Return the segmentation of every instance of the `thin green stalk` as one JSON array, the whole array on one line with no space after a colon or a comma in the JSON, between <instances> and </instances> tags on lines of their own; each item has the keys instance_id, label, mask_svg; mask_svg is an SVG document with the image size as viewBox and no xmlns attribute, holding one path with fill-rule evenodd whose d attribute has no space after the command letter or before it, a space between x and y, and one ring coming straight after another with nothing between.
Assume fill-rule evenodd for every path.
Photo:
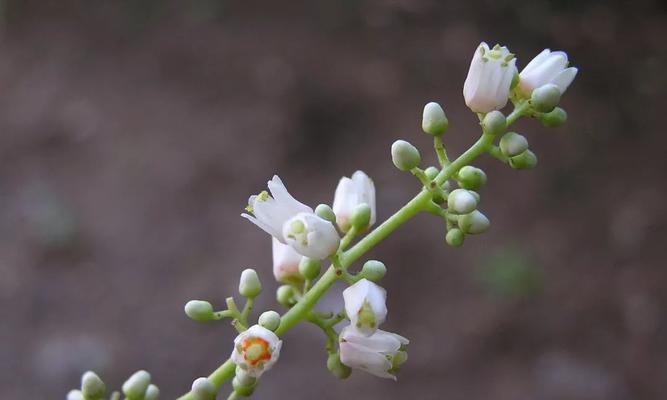
<instances>
[{"instance_id":1,"label":"thin green stalk","mask_svg":"<svg viewBox=\"0 0 667 400\"><path fill-rule=\"evenodd\" d=\"M441 167L444 167L450 163L450 162L446 153L446 152L441 136L435 136L434 139L434 148L438 158L439 163Z\"/></svg>"}]
</instances>

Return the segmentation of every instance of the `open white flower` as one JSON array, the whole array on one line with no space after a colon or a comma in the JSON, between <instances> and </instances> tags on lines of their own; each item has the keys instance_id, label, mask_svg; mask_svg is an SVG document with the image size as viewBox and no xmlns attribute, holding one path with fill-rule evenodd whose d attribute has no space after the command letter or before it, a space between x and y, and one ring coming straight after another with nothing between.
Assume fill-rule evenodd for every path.
<instances>
[{"instance_id":1,"label":"open white flower","mask_svg":"<svg viewBox=\"0 0 667 400\"><path fill-rule=\"evenodd\" d=\"M347 232L350 227L350 219L355 208L359 205L363 203L367 204L371 209L370 220L368 226L372 226L376 220L376 210L375 189L373 181L362 171L357 171L352 174L351 178L345 177L341 178L336 189L333 204L333 210L336 216L336 221L338 225L343 232Z\"/></svg>"},{"instance_id":2,"label":"open white flower","mask_svg":"<svg viewBox=\"0 0 667 400\"><path fill-rule=\"evenodd\" d=\"M234 341L234 349L231 355L231 360L239 367L246 371L249 376L258 377L273 366L279 357L282 341L271 331L259 325L254 325L247 330L239 334Z\"/></svg>"},{"instance_id":3,"label":"open white flower","mask_svg":"<svg viewBox=\"0 0 667 400\"><path fill-rule=\"evenodd\" d=\"M282 233L284 223L299 213L313 213L312 208L299 202L290 195L285 186L279 177L276 174L268 184L271 195L265 191L262 192L258 195L254 195L249 198L249 203L247 209L253 215L242 213L242 217L246 218L271 235L283 243L287 243Z\"/></svg>"},{"instance_id":4,"label":"open white flower","mask_svg":"<svg viewBox=\"0 0 667 400\"><path fill-rule=\"evenodd\" d=\"M299 273L299 264L303 256L298 253L290 246L282 243L274 237L272 240L273 266L273 273L276 280L285 283L294 283L302 281L301 275Z\"/></svg>"},{"instance_id":5,"label":"open white flower","mask_svg":"<svg viewBox=\"0 0 667 400\"><path fill-rule=\"evenodd\" d=\"M566 53L561 51L555 51L553 52L549 49L545 49L526 65L526 67L520 72L519 90L529 97L533 90L550 83L555 84L559 89L561 93L564 93L577 74L578 70L576 67L568 67L568 57Z\"/></svg>"},{"instance_id":6,"label":"open white flower","mask_svg":"<svg viewBox=\"0 0 667 400\"><path fill-rule=\"evenodd\" d=\"M516 60L506 47L497 45L490 49L486 43L482 42L475 51L464 86L463 93L466 104L472 111L479 113L485 113L503 108L507 102L513 77L516 72Z\"/></svg>"},{"instance_id":7,"label":"open white flower","mask_svg":"<svg viewBox=\"0 0 667 400\"><path fill-rule=\"evenodd\" d=\"M388 378L396 380L396 375L401 364L407 360L407 353L404 348L409 342L409 340L397 334L380 330L378 330L372 335L367 337L361 334L351 326L342 329L339 339L340 360L344 364L351 368L360 369L382 378Z\"/></svg>"},{"instance_id":8,"label":"open white flower","mask_svg":"<svg viewBox=\"0 0 667 400\"><path fill-rule=\"evenodd\" d=\"M296 252L302 255L313 259L320 260L327 258L336 252L340 241L340 237L336 229L332 223L312 213L307 213L299 213L284 223L282 233L285 240Z\"/></svg>"},{"instance_id":9,"label":"open white flower","mask_svg":"<svg viewBox=\"0 0 667 400\"><path fill-rule=\"evenodd\" d=\"M365 336L369 336L375 332L380 324L384 322L387 314L386 299L386 293L385 289L366 279L361 279L353 285L344 290L343 293L346 313L351 322L351 326Z\"/></svg>"}]
</instances>

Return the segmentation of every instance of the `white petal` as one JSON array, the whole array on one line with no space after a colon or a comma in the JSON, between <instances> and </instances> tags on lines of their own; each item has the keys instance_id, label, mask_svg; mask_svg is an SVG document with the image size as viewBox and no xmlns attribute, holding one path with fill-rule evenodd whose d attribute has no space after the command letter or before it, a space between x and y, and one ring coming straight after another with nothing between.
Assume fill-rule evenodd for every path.
<instances>
[{"instance_id":1,"label":"white petal","mask_svg":"<svg viewBox=\"0 0 667 400\"><path fill-rule=\"evenodd\" d=\"M387 372L392 366L390 361L383 355L379 353L367 350L365 347L349 342L340 342L340 357L342 363L352 368L360 369L382 378L397 379L392 375Z\"/></svg>"},{"instance_id":2,"label":"white petal","mask_svg":"<svg viewBox=\"0 0 667 400\"><path fill-rule=\"evenodd\" d=\"M565 92L576 76L579 70L575 67L569 67L564 70L557 75L552 81L552 83L558 86L562 94Z\"/></svg>"},{"instance_id":3,"label":"white petal","mask_svg":"<svg viewBox=\"0 0 667 400\"><path fill-rule=\"evenodd\" d=\"M543 62L548 58L551 53L550 49L544 49L544 50L532 59L524 68L521 72L522 76L524 74L528 74L536 68Z\"/></svg>"},{"instance_id":4,"label":"white petal","mask_svg":"<svg viewBox=\"0 0 667 400\"><path fill-rule=\"evenodd\" d=\"M267 184L273 198L280 204L289 209L291 214L296 214L300 212L313 212L312 208L296 200L287 190L281 179L275 174L274 177Z\"/></svg>"},{"instance_id":5,"label":"white petal","mask_svg":"<svg viewBox=\"0 0 667 400\"><path fill-rule=\"evenodd\" d=\"M279 238L279 240L282 240L282 232L274 230L272 226L265 223L259 220L253 216L242 212L241 216L247 219L254 224L275 238Z\"/></svg>"},{"instance_id":6,"label":"white petal","mask_svg":"<svg viewBox=\"0 0 667 400\"><path fill-rule=\"evenodd\" d=\"M336 229L331 222L327 221L312 213L300 213L283 224L282 233L286 240L286 243L293 247L296 252L304 256L315 259L320 260L324 259L332 255L337 249L340 241L340 237ZM290 237L292 223L297 220L301 221L305 228L304 233L297 238Z\"/></svg>"},{"instance_id":7,"label":"white petal","mask_svg":"<svg viewBox=\"0 0 667 400\"><path fill-rule=\"evenodd\" d=\"M291 246L282 243L274 237L272 241L273 269L273 273L276 280L284 283L288 283L294 280L300 280L299 270L298 269L302 256L295 251Z\"/></svg>"}]
</instances>

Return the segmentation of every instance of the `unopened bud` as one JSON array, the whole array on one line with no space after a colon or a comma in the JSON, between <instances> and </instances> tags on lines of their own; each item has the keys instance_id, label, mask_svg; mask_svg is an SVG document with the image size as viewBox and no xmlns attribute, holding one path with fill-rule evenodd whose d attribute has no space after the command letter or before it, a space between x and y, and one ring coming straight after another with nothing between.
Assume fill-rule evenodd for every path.
<instances>
[{"instance_id":1,"label":"unopened bud","mask_svg":"<svg viewBox=\"0 0 667 400\"><path fill-rule=\"evenodd\" d=\"M565 110L559 107L556 107L550 112L543 114L539 117L543 125L547 127L558 127L564 124L567 120L567 114Z\"/></svg>"},{"instance_id":2,"label":"unopened bud","mask_svg":"<svg viewBox=\"0 0 667 400\"><path fill-rule=\"evenodd\" d=\"M80 390L72 390L67 394L66 399L67 400L85 400L84 396Z\"/></svg>"},{"instance_id":3,"label":"unopened bud","mask_svg":"<svg viewBox=\"0 0 667 400\"><path fill-rule=\"evenodd\" d=\"M458 173L458 181L460 186L465 189L473 190L477 190L483 186L487 182L487 177L483 170L472 166L464 166Z\"/></svg>"},{"instance_id":4,"label":"unopened bud","mask_svg":"<svg viewBox=\"0 0 667 400\"><path fill-rule=\"evenodd\" d=\"M278 303L286 307L291 307L296 302L295 297L294 288L289 285L281 285L276 292L276 298Z\"/></svg>"},{"instance_id":5,"label":"unopened bud","mask_svg":"<svg viewBox=\"0 0 667 400\"><path fill-rule=\"evenodd\" d=\"M130 400L139 399L143 399L145 393L147 389L150 384L151 377L149 373L145 370L141 370L134 373L129 379L124 382L122 386L122 390L126 397Z\"/></svg>"},{"instance_id":6,"label":"unopened bud","mask_svg":"<svg viewBox=\"0 0 667 400\"><path fill-rule=\"evenodd\" d=\"M247 385L249 386L244 385L238 377L234 377L232 381L232 385L236 393L241 396L247 397L252 395L254 391L255 386L254 385Z\"/></svg>"},{"instance_id":7,"label":"unopened bud","mask_svg":"<svg viewBox=\"0 0 667 400\"><path fill-rule=\"evenodd\" d=\"M510 166L515 169L530 169L535 167L537 163L537 157L531 150L527 150L522 153L514 157L510 158L509 163Z\"/></svg>"},{"instance_id":8,"label":"unopened bud","mask_svg":"<svg viewBox=\"0 0 667 400\"><path fill-rule=\"evenodd\" d=\"M435 179L435 178L439 173L439 169L433 166L429 166L424 172L427 178L431 180Z\"/></svg>"},{"instance_id":9,"label":"unopened bud","mask_svg":"<svg viewBox=\"0 0 667 400\"><path fill-rule=\"evenodd\" d=\"M315 212L315 214L321 218L335 224L336 222L336 216L333 210L330 205L324 204L320 204L316 207Z\"/></svg>"},{"instance_id":10,"label":"unopened bud","mask_svg":"<svg viewBox=\"0 0 667 400\"><path fill-rule=\"evenodd\" d=\"M464 233L469 234L479 234L485 232L490 226L490 222L486 216L477 210L476 210L471 213L460 216L458 220L458 226Z\"/></svg>"},{"instance_id":11,"label":"unopened bud","mask_svg":"<svg viewBox=\"0 0 667 400\"><path fill-rule=\"evenodd\" d=\"M448 210L455 213L460 214L467 214L473 211L477 206L477 200L474 195L465 189L455 189L449 194L448 199Z\"/></svg>"},{"instance_id":12,"label":"unopened bud","mask_svg":"<svg viewBox=\"0 0 667 400\"><path fill-rule=\"evenodd\" d=\"M98 375L91 371L88 371L82 375L81 384L81 391L83 395L86 399L95 400L100 399L104 396L106 388L104 382L100 379Z\"/></svg>"},{"instance_id":13,"label":"unopened bud","mask_svg":"<svg viewBox=\"0 0 667 400\"><path fill-rule=\"evenodd\" d=\"M235 376L240 386L244 386L246 387L255 385L257 378L254 377L249 374L247 370L239 366L237 366L235 372Z\"/></svg>"},{"instance_id":14,"label":"unopened bud","mask_svg":"<svg viewBox=\"0 0 667 400\"><path fill-rule=\"evenodd\" d=\"M365 203L361 203L356 206L353 210L350 218L350 222L351 226L355 227L359 232L367 227L368 227L371 217L371 209L369 205Z\"/></svg>"},{"instance_id":15,"label":"unopened bud","mask_svg":"<svg viewBox=\"0 0 667 400\"><path fill-rule=\"evenodd\" d=\"M184 308L186 315L191 319L198 322L203 322L210 321L214 319L214 313L212 305L209 302L200 300L191 300L186 303Z\"/></svg>"},{"instance_id":16,"label":"unopened bud","mask_svg":"<svg viewBox=\"0 0 667 400\"><path fill-rule=\"evenodd\" d=\"M502 136L499 142L499 146L503 154L508 157L512 157L518 155L522 153L528 149L528 141L524 136L519 134L515 132L509 132Z\"/></svg>"},{"instance_id":17,"label":"unopened bud","mask_svg":"<svg viewBox=\"0 0 667 400\"><path fill-rule=\"evenodd\" d=\"M402 171L409 171L418 166L421 161L421 157L418 149L408 142L403 140L397 140L392 144L391 149L392 161L397 168Z\"/></svg>"},{"instance_id":18,"label":"unopened bud","mask_svg":"<svg viewBox=\"0 0 667 400\"><path fill-rule=\"evenodd\" d=\"M275 331L278 327L280 325L281 317L276 311L271 310L263 312L259 317L258 320L259 325L271 331Z\"/></svg>"},{"instance_id":19,"label":"unopened bud","mask_svg":"<svg viewBox=\"0 0 667 400\"><path fill-rule=\"evenodd\" d=\"M249 298L254 298L259 295L262 289L261 283L258 277L257 272L253 269L245 269L242 273L240 278L239 285L239 293L243 296Z\"/></svg>"},{"instance_id":20,"label":"unopened bud","mask_svg":"<svg viewBox=\"0 0 667 400\"><path fill-rule=\"evenodd\" d=\"M505 132L507 126L506 121L506 117L499 111L495 110L486 114L482 120L482 124L484 132L493 135L499 135Z\"/></svg>"},{"instance_id":21,"label":"unopened bud","mask_svg":"<svg viewBox=\"0 0 667 400\"><path fill-rule=\"evenodd\" d=\"M345 379L349 377L351 373L351 368L343 364L340 360L339 353L332 353L328 355L327 364L327 368L333 375L339 379Z\"/></svg>"},{"instance_id":22,"label":"unopened bud","mask_svg":"<svg viewBox=\"0 0 667 400\"><path fill-rule=\"evenodd\" d=\"M214 385L208 378L204 377L200 377L193 381L190 394L191 394L194 400L215 400L216 395L217 391Z\"/></svg>"},{"instance_id":23,"label":"unopened bud","mask_svg":"<svg viewBox=\"0 0 667 400\"><path fill-rule=\"evenodd\" d=\"M315 279L320 274L321 268L321 264L320 260L317 260L306 257L302 257L299 263L298 269L300 274L305 278L311 280Z\"/></svg>"},{"instance_id":24,"label":"unopened bud","mask_svg":"<svg viewBox=\"0 0 667 400\"><path fill-rule=\"evenodd\" d=\"M159 396L160 391L158 387L154 384L150 384L147 389L144 396L144 400L157 400Z\"/></svg>"},{"instance_id":25,"label":"unopened bud","mask_svg":"<svg viewBox=\"0 0 667 400\"><path fill-rule=\"evenodd\" d=\"M364 264L360 273L362 277L374 282L378 282L380 280L385 276L387 269L384 263L380 261L376 260L369 260Z\"/></svg>"},{"instance_id":26,"label":"unopened bud","mask_svg":"<svg viewBox=\"0 0 667 400\"><path fill-rule=\"evenodd\" d=\"M425 105L423 111L422 128L425 133L435 136L439 136L446 132L448 128L448 120L442 107L437 102L430 102Z\"/></svg>"},{"instance_id":27,"label":"unopened bud","mask_svg":"<svg viewBox=\"0 0 667 400\"><path fill-rule=\"evenodd\" d=\"M446 235L446 243L453 247L459 247L463 244L464 240L464 235L463 233L460 229L454 228L448 231Z\"/></svg>"},{"instance_id":28,"label":"unopened bud","mask_svg":"<svg viewBox=\"0 0 667 400\"><path fill-rule=\"evenodd\" d=\"M539 112L547 113L552 111L559 103L561 95L561 91L557 85L549 83L533 90L530 102L534 109Z\"/></svg>"}]
</instances>

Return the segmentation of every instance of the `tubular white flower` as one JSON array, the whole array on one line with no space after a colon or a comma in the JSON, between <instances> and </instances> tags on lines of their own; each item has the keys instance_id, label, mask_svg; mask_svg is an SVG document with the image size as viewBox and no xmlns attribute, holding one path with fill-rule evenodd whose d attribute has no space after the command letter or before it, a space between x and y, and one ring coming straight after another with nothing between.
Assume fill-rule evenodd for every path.
<instances>
[{"instance_id":1,"label":"tubular white flower","mask_svg":"<svg viewBox=\"0 0 667 400\"><path fill-rule=\"evenodd\" d=\"M284 223L282 231L283 236L288 244L298 253L302 255L313 259L320 260L324 259L335 253L338 248L340 237L336 229L332 223L319 217L313 213L309 213L301 212Z\"/></svg>"},{"instance_id":2,"label":"tubular white flower","mask_svg":"<svg viewBox=\"0 0 667 400\"><path fill-rule=\"evenodd\" d=\"M503 108L507 102L513 77L516 72L516 60L506 47L497 45L490 49L483 41L475 51L464 86L463 93L466 104L473 112L484 113Z\"/></svg>"},{"instance_id":3,"label":"tubular white flower","mask_svg":"<svg viewBox=\"0 0 667 400\"><path fill-rule=\"evenodd\" d=\"M376 210L375 189L373 181L362 171L357 171L352 174L351 178L345 177L341 178L336 189L333 204L333 210L336 216L336 221L338 225L343 232L347 232L351 226L350 221L351 216L356 206L365 203L370 207L371 213L370 221L368 227L372 226L376 221Z\"/></svg>"},{"instance_id":4,"label":"tubular white flower","mask_svg":"<svg viewBox=\"0 0 667 400\"><path fill-rule=\"evenodd\" d=\"M366 279L361 279L353 285L344 290L343 293L346 313L351 322L351 326L365 336L369 336L376 332L378 326L384 322L387 314L386 299L386 290L374 283Z\"/></svg>"},{"instance_id":5,"label":"tubular white flower","mask_svg":"<svg viewBox=\"0 0 667 400\"><path fill-rule=\"evenodd\" d=\"M340 358L341 362L351 368L360 369L382 378L388 378L396 380L396 374L401 364L407 360L407 353L404 348L409 342L409 340L397 334L380 330L378 330L372 335L368 337L361 334L350 325L342 330L339 339Z\"/></svg>"},{"instance_id":6,"label":"tubular white flower","mask_svg":"<svg viewBox=\"0 0 667 400\"><path fill-rule=\"evenodd\" d=\"M273 273L276 280L285 283L295 283L303 280L302 279L299 273L299 264L303 256L298 253L290 246L282 243L274 237L272 240L273 266Z\"/></svg>"},{"instance_id":7,"label":"tubular white flower","mask_svg":"<svg viewBox=\"0 0 667 400\"><path fill-rule=\"evenodd\" d=\"M244 213L240 215L249 220L281 242L286 243L282 233L284 223L299 213L313 213L312 208L299 202L290 195L285 186L279 177L276 175L268 183L268 187L271 193L271 196L265 191L258 195L254 195L249 198L248 210L252 215Z\"/></svg>"},{"instance_id":8,"label":"tubular white flower","mask_svg":"<svg viewBox=\"0 0 667 400\"><path fill-rule=\"evenodd\" d=\"M568 57L566 53L561 51L555 51L553 52L549 49L545 49L528 63L524 69L520 72L519 90L526 95L529 96L534 89L550 83L555 84L559 89L561 93L564 93L577 74L578 70L576 67L568 67Z\"/></svg>"},{"instance_id":9,"label":"tubular white flower","mask_svg":"<svg viewBox=\"0 0 667 400\"><path fill-rule=\"evenodd\" d=\"M239 367L246 371L248 375L256 378L272 367L278 359L282 342L273 332L259 325L254 325L247 330L239 334L234 341L234 349L231 355L231 360Z\"/></svg>"}]
</instances>

